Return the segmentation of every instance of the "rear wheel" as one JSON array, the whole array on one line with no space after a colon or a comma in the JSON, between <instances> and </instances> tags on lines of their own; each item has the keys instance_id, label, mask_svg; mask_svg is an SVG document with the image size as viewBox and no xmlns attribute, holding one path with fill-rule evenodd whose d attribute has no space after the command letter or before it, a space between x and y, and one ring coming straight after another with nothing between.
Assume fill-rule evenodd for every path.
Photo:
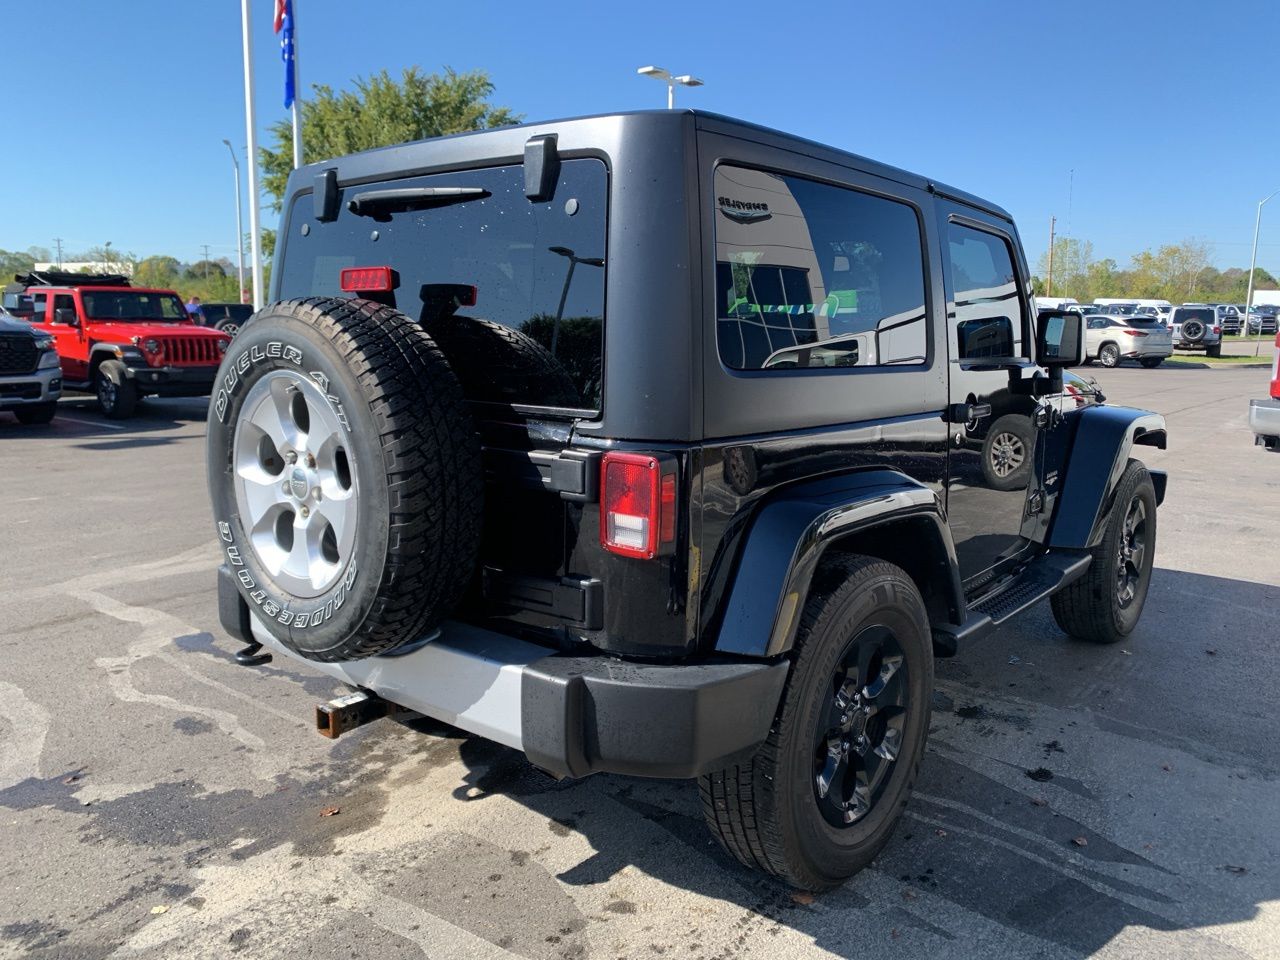
<instances>
[{"instance_id":1,"label":"rear wheel","mask_svg":"<svg viewBox=\"0 0 1280 960\"><path fill-rule=\"evenodd\" d=\"M137 385L127 377L127 368L118 360L107 360L100 365L97 372L96 394L101 412L110 419L126 419L133 415L138 399Z\"/></svg>"},{"instance_id":2,"label":"rear wheel","mask_svg":"<svg viewBox=\"0 0 1280 960\"><path fill-rule=\"evenodd\" d=\"M1152 369L1161 365L1163 358L1161 357L1145 357L1140 359L1140 364L1145 368Z\"/></svg>"},{"instance_id":3,"label":"rear wheel","mask_svg":"<svg viewBox=\"0 0 1280 960\"><path fill-rule=\"evenodd\" d=\"M15 408L13 412L21 424L38 425L51 423L56 413L57 405L55 401L50 403L34 404Z\"/></svg>"},{"instance_id":4,"label":"rear wheel","mask_svg":"<svg viewBox=\"0 0 1280 960\"><path fill-rule=\"evenodd\" d=\"M908 798L924 751L933 679L932 650L927 615L916 585L901 568L869 557L841 557L820 570L800 624L791 674L770 736L750 761L700 778L704 818L725 849L745 865L769 872L800 888L820 891L837 885L870 863L886 844Z\"/></svg>"},{"instance_id":5,"label":"rear wheel","mask_svg":"<svg viewBox=\"0 0 1280 960\"><path fill-rule=\"evenodd\" d=\"M1055 620L1064 631L1076 638L1102 644L1117 643L1130 634L1140 618L1149 587L1156 543L1157 508L1154 487L1150 475L1142 463L1131 459L1119 483L1102 540L1092 551L1092 561L1085 575L1052 596L1051 605Z\"/></svg>"},{"instance_id":6,"label":"rear wheel","mask_svg":"<svg viewBox=\"0 0 1280 960\"><path fill-rule=\"evenodd\" d=\"M1099 355L1099 359L1102 365L1109 368L1117 366L1121 358L1120 352L1117 345L1110 343L1104 345L1100 348Z\"/></svg>"},{"instance_id":7,"label":"rear wheel","mask_svg":"<svg viewBox=\"0 0 1280 960\"><path fill-rule=\"evenodd\" d=\"M215 329L228 335L234 337L239 333L241 326L241 321L229 319L225 319L220 321L215 325Z\"/></svg>"}]
</instances>

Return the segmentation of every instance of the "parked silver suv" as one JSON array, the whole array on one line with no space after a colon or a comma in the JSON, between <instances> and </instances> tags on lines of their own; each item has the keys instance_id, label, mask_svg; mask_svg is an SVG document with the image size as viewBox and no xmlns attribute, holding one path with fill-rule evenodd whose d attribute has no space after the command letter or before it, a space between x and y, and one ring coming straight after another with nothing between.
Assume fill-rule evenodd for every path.
<instances>
[{"instance_id":1,"label":"parked silver suv","mask_svg":"<svg viewBox=\"0 0 1280 960\"><path fill-rule=\"evenodd\" d=\"M0 411L9 410L24 424L43 424L53 420L62 385L61 369L53 338L35 330L28 324L0 310Z\"/></svg>"},{"instance_id":2,"label":"parked silver suv","mask_svg":"<svg viewBox=\"0 0 1280 960\"><path fill-rule=\"evenodd\" d=\"M1217 357L1221 355L1221 328L1213 307L1206 304L1186 304L1172 308L1168 321L1171 327L1174 348L1185 350L1204 350L1208 357Z\"/></svg>"}]
</instances>

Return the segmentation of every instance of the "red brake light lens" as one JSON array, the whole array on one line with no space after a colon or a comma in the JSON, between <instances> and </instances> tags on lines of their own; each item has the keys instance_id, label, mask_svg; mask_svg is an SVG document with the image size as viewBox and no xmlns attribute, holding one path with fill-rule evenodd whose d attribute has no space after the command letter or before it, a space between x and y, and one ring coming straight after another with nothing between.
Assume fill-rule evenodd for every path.
<instances>
[{"instance_id":1,"label":"red brake light lens","mask_svg":"<svg viewBox=\"0 0 1280 960\"><path fill-rule=\"evenodd\" d=\"M1129 335L1137 337L1145 337L1149 335L1148 332L1134 329L1124 329L1122 332Z\"/></svg>"},{"instance_id":2,"label":"red brake light lens","mask_svg":"<svg viewBox=\"0 0 1280 960\"><path fill-rule=\"evenodd\" d=\"M603 548L619 555L649 560L658 555L660 548L675 541L677 503L676 475L672 471L664 475L659 460L650 454L611 452L605 454L601 462L600 537Z\"/></svg>"},{"instance_id":3,"label":"red brake light lens","mask_svg":"<svg viewBox=\"0 0 1280 960\"><path fill-rule=\"evenodd\" d=\"M344 292L364 293L369 292L388 292L394 289L395 279L393 270L388 266L378 266L374 267L357 267L341 269L340 286Z\"/></svg>"}]
</instances>

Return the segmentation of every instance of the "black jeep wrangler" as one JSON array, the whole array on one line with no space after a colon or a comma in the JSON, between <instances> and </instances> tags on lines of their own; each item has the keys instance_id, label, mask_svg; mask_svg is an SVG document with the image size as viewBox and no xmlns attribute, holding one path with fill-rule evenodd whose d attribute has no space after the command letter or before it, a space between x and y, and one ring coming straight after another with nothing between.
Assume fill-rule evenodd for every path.
<instances>
[{"instance_id":1,"label":"black jeep wrangler","mask_svg":"<svg viewBox=\"0 0 1280 960\"><path fill-rule=\"evenodd\" d=\"M302 657L357 691L320 709L317 721L330 735L394 708L421 712L515 748L557 778L607 772L699 780L708 824L733 856L806 889L830 888L867 864L887 841L924 756L934 660L1049 597L1061 628L1082 640L1110 644L1132 632L1147 597L1165 477L1131 458L1135 445L1165 446L1162 417L1099 403L1082 406L1062 388L1062 368L1081 362L1081 317L1057 311L1035 315L1026 265L1010 215L985 200L857 156L716 115L669 111L558 121L396 146L303 167L289 179L272 282L273 301L232 341L213 392L208 429L208 480L225 561L220 574L220 618L250 664L277 653ZM1024 466L994 477L985 461L992 416L1017 416Z\"/></svg>"}]
</instances>

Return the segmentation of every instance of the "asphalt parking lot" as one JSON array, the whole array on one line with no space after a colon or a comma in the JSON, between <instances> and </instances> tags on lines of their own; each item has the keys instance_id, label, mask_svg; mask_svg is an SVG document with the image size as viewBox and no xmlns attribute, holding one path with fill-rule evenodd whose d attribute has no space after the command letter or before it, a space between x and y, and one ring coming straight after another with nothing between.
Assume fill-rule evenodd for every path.
<instances>
[{"instance_id":1,"label":"asphalt parking lot","mask_svg":"<svg viewBox=\"0 0 1280 960\"><path fill-rule=\"evenodd\" d=\"M384 957L924 957L1280 957L1280 540L1280 457L1254 448L1246 425L1247 399L1265 394L1266 371L1255 368L1206 369L1194 364L1092 371L1111 400L1155 409L1169 417L1170 449L1142 454L1170 474L1147 613L1129 643L1100 649L1067 641L1046 608L940 663L930 742L917 791L891 845L874 866L838 891L811 899L731 864L703 830L695 785L605 777L555 784L516 753L431 722L408 728L382 720L331 743L312 731L313 705L336 694L332 682L292 662L242 669L216 626L212 530L204 484L202 401L148 401L135 422L105 423L86 400L67 401L50 427L22 427L0 414L0 563L0 958Z\"/></svg>"}]
</instances>

